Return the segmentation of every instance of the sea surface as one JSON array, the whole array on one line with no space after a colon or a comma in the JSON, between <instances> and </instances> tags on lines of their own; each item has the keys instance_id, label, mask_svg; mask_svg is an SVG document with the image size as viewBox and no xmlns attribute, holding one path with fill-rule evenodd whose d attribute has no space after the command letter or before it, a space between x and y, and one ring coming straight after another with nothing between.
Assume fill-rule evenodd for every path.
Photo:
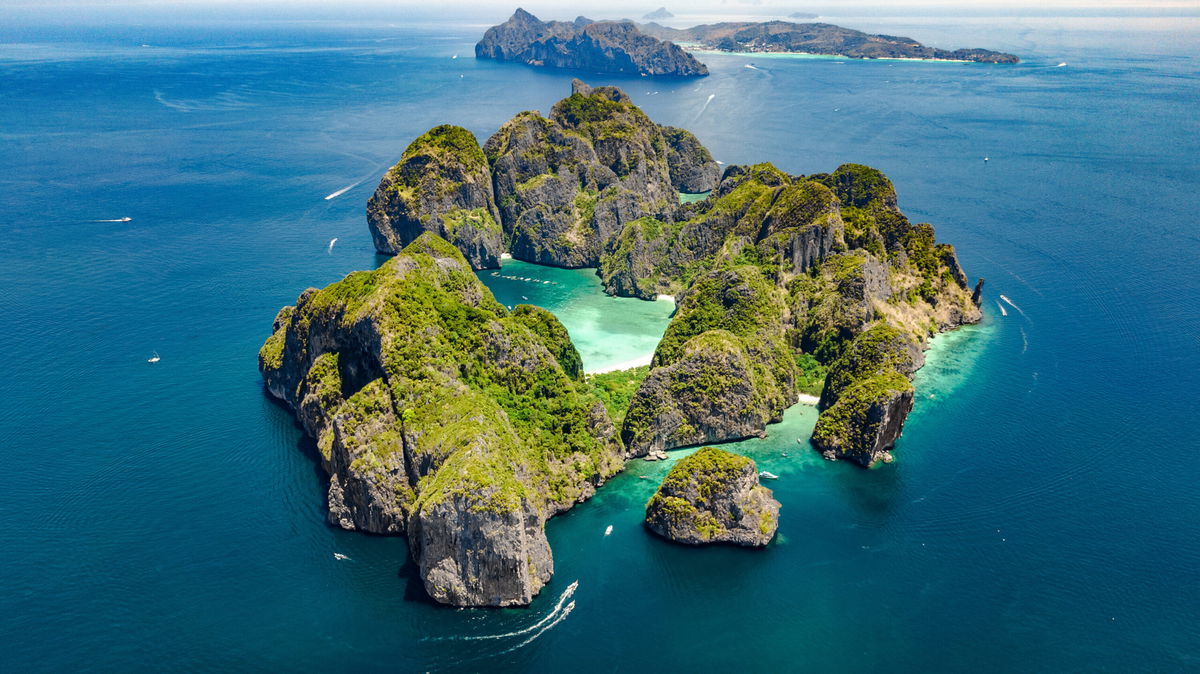
<instances>
[{"instance_id":1,"label":"sea surface","mask_svg":"<svg viewBox=\"0 0 1200 674\"><path fill-rule=\"evenodd\" d=\"M379 178L412 138L438 123L464 124L482 140L519 110L549 110L577 74L472 59L472 42L504 13L467 20L361 16L290 21L208 15L183 21L151 8L119 14L5 20L0 26L0 447L4 467L0 503L4 580L0 585L0 671L320 670L325 671L1176 671L1200 669L1200 449L1196 429L1200 383L1200 244L1196 200L1200 178L1200 24L1195 17L856 16L826 20L945 46L985 46L1022 55L1019 66L704 55L713 75L692 81L582 76L622 87L658 122L690 128L726 164L771 161L793 174L829 171L850 160L881 168L895 181L903 210L955 245L969 275L987 277L984 324L939 337L917 381L919 399L890 465L871 471L822 460L806 443L816 410L798 405L764 438L731 445L781 477L769 484L783 505L778 540L765 550L675 547L642 530L643 505L670 463L633 462L590 501L548 523L556 576L528 609L458 610L430 604L406 559L405 540L344 532L324 524L324 478L290 413L264 396L255 358L276 311L306 289L382 263L371 247L363 207ZM592 370L647 357L670 315L671 303L605 298L593 274L507 262L502 274L556 281L549 284L480 275L506 305L526 300L557 312Z\"/></svg>"}]
</instances>

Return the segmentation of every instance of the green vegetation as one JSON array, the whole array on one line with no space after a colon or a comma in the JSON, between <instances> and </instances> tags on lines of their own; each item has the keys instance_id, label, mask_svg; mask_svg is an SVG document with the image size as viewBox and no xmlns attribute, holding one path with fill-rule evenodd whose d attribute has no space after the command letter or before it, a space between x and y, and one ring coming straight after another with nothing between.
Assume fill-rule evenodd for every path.
<instances>
[{"instance_id":1,"label":"green vegetation","mask_svg":"<svg viewBox=\"0 0 1200 674\"><path fill-rule=\"evenodd\" d=\"M355 351L359 370L376 358L383 375L339 407L331 397L324 412L340 424L339 438L353 458L353 469L369 480L400 492L411 487L390 457L401 445L400 430L408 440L412 455L428 467L411 498L401 495L412 511L436 506L448 498L462 499L471 509L489 511L513 509L526 502L541 510L551 502L574 502L597 475L606 477L620 468L619 447L593 434L595 396L580 382L583 365L561 322L542 309L522 305L510 315L480 283L456 247L427 232L374 272L358 272L312 295L295 310L286 329L303 331L306 345L314 333L322 334L321 344L356 338L365 324L379 339L378 352ZM338 353L319 353L305 377L313 391L333 391L339 371ZM286 362L280 368L264 367L269 382L290 372ZM404 410L398 421L393 410Z\"/></svg>"},{"instance_id":2,"label":"green vegetation","mask_svg":"<svg viewBox=\"0 0 1200 674\"><path fill-rule=\"evenodd\" d=\"M442 224L447 237L452 241L456 239L458 234L465 228L476 230L482 230L500 232L501 228L492 215L486 208L477 208L473 209L455 209L446 213L442 217Z\"/></svg>"},{"instance_id":3,"label":"green vegetation","mask_svg":"<svg viewBox=\"0 0 1200 674\"><path fill-rule=\"evenodd\" d=\"M809 353L797 353L795 357L798 374L797 379L797 389L802 393L813 396L820 396L825 386L825 380L829 369Z\"/></svg>"},{"instance_id":4,"label":"green vegetation","mask_svg":"<svg viewBox=\"0 0 1200 674\"><path fill-rule=\"evenodd\" d=\"M842 391L836 403L824 410L819 417L813 433L813 440L821 445L838 451L867 452L874 448L881 420L878 410L897 396L914 390L906 376L892 369L884 373L861 379Z\"/></svg>"},{"instance_id":5,"label":"green vegetation","mask_svg":"<svg viewBox=\"0 0 1200 674\"><path fill-rule=\"evenodd\" d=\"M603 402L614 424L619 428L623 422L633 396L649 372L649 365L629 369L591 375L587 375L587 382L591 389L592 394Z\"/></svg>"}]
</instances>

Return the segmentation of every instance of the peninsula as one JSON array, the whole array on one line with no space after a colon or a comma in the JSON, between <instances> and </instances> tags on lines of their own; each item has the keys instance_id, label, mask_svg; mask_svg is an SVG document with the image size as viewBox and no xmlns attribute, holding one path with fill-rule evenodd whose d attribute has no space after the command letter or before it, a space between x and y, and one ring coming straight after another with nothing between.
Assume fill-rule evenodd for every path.
<instances>
[{"instance_id":1,"label":"peninsula","mask_svg":"<svg viewBox=\"0 0 1200 674\"><path fill-rule=\"evenodd\" d=\"M977 48L949 50L928 47L910 38L886 35L876 35L825 23L796 23L784 21L763 22L726 22L676 29L652 23L639 26L646 35L687 44L696 49L732 52L799 53L825 55L837 55L863 59L890 58L963 61L990 63L1017 63L1020 59L1015 55Z\"/></svg>"},{"instance_id":2,"label":"peninsula","mask_svg":"<svg viewBox=\"0 0 1200 674\"><path fill-rule=\"evenodd\" d=\"M581 16L572 21L543 21L522 9L517 9L510 19L487 30L475 48L476 57L524 63L528 65L579 70L600 73L693 77L707 75L708 68L675 44L645 34L632 22L593 21Z\"/></svg>"},{"instance_id":3,"label":"peninsula","mask_svg":"<svg viewBox=\"0 0 1200 674\"><path fill-rule=\"evenodd\" d=\"M824 382L812 443L824 456L869 466L887 460L915 399L911 382L930 335L980 320L981 280L972 292L952 246L936 242L932 225L913 223L900 211L891 180L871 167L846 163L830 173L791 175L767 163L718 169L708 150L688 131L656 124L619 89L573 82L571 95L555 104L547 117L531 110L514 116L483 144L461 126L441 125L415 139L381 181L366 210L377 249L395 256L374 271L355 272L323 289L310 288L278 313L258 360L268 393L290 406L316 445L327 480L328 520L337 527L383 534L405 534L428 596L459 607L527 605L554 572L544 522L591 496L631 458L662 455L667 450L763 435L811 382ZM660 293L676 295L679 304L649 367L597 381L584 377L580 356L562 324L551 313L525 304L509 309L498 303L473 271L498 265L503 252L533 263L596 268L608 293L650 299ZM770 539L777 505L750 480L753 464L705 452L728 483L728 499L705 504L683 482L710 479L700 458L661 494L698 508L682 529L670 524L673 500L653 518L670 537L706 530L714 540L760 545ZM723 533L703 527L714 507L753 502L759 510L757 535L752 518ZM680 204L683 191L709 193L703 200Z\"/></svg>"}]
</instances>

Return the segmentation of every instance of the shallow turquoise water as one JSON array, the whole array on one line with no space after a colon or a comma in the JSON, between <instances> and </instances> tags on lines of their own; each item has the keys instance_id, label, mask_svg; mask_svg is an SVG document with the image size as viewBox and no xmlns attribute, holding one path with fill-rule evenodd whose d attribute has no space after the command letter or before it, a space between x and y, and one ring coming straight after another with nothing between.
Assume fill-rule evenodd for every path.
<instances>
[{"instance_id":1,"label":"shallow turquoise water","mask_svg":"<svg viewBox=\"0 0 1200 674\"><path fill-rule=\"evenodd\" d=\"M648 364L674 310L674 302L663 300L650 302L631 298L619 298L605 295L595 269L564 269L536 265L518 260L503 260L501 270L484 270L476 273L500 302L510 307L523 303L540 306L556 314L563 323L580 353L586 372L597 372Z\"/></svg>"},{"instance_id":2,"label":"shallow turquoise water","mask_svg":"<svg viewBox=\"0 0 1200 674\"><path fill-rule=\"evenodd\" d=\"M119 23L53 27L6 21L0 29L0 314L7 319L0 337L0 448L6 468L0 508L7 574L0 588L0 670L571 670L1186 670L1198 667L1200 472L1192 423L1200 374L1195 186L1200 183L1196 22L1192 20L941 19L864 17L842 23L950 47L971 43L1022 54L1027 62L1009 67L791 59L761 62L730 55L707 58L713 75L697 82L588 77L623 87L658 122L690 128L726 163L771 160L792 173L827 171L851 159L880 167L897 183L902 207L956 245L968 273L987 277L987 324L940 341L917 380L920 396L891 465L869 471L822 460L803 445L815 411L797 406L764 438L735 446L781 477L771 485L783 506L779 542L763 551L678 548L640 530L641 508L667 464L634 463L590 501L548 524L557 575L529 610L459 611L427 604L412 577L403 540L345 533L324 524L322 476L290 414L264 397L254 358L276 310L303 290L378 264L362 214L374 182L413 137L440 122L458 122L483 137L520 109L548 109L577 75L466 59L481 25L413 22L401 15L306 23L163 21L149 8ZM506 304L527 296L558 311L590 363L625 358L664 318L669 305L603 298L588 271L535 270L575 278L577 294L491 283ZM574 611L556 624L558 597L577 579ZM999 292L1022 308L999 315ZM626 312L646 310L645 326Z\"/></svg>"}]
</instances>

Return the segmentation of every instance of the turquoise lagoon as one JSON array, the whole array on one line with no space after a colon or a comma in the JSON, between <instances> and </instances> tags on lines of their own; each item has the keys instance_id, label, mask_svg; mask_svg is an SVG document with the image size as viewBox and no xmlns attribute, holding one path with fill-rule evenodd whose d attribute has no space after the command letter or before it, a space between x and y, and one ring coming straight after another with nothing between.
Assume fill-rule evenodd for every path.
<instances>
[{"instance_id":1,"label":"turquoise lagoon","mask_svg":"<svg viewBox=\"0 0 1200 674\"><path fill-rule=\"evenodd\" d=\"M14 8L0 28L0 313L1 317L0 450L6 470L0 505L6 581L0 586L0 670L667 671L1182 671L1199 667L1200 468L1193 422L1200 372L1195 186L1200 183L1196 17L856 16L829 21L942 46L981 45L1022 55L1015 67L817 59L706 56L711 76L687 81L603 77L470 59L479 31L505 16L415 17L408 10L262 16L242 9L183 17L147 6L120 16L95 9L47 16ZM459 123L484 138L519 110L548 110L578 76L623 87L657 122L689 128L727 164L769 160L791 173L816 173L853 160L882 168L896 183L904 210L954 244L969 275L987 277L985 324L938 338L917 381L919 399L890 465L869 471L823 460L805 444L816 410L797 405L764 437L730 445L781 477L770 484L783 507L778 540L765 550L680 548L641 529L643 505L670 462L633 462L592 499L548 523L556 576L528 609L455 610L428 603L408 561L405 540L343 532L325 524L323 475L291 414L264 397L255 357L276 311L303 290L376 265L363 208L378 178L414 137L438 123ZM560 315L593 370L647 356L670 313L670 303L605 298L592 270L553 270L506 262L503 275L559 281L548 285L481 275L504 304L539 303Z\"/></svg>"}]
</instances>

